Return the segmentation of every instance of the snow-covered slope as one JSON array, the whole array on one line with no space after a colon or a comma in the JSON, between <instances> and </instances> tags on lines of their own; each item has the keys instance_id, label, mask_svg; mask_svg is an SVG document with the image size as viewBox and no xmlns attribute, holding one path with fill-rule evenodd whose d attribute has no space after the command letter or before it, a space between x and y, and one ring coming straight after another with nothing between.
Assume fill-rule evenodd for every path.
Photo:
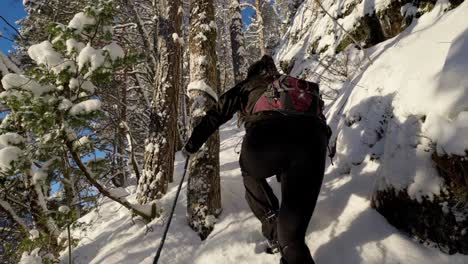
<instances>
[{"instance_id":1,"label":"snow-covered slope","mask_svg":"<svg viewBox=\"0 0 468 264\"><path fill-rule=\"evenodd\" d=\"M468 66L468 2L462 3L458 8L447 12L447 1L439 1L431 12L414 21L404 32L368 50L374 62L371 66L364 62L342 81L332 85L338 92L335 101L330 103L327 114L336 138L336 156L334 166L329 163L316 210L308 229L306 240L317 263L336 264L395 264L399 263L424 264L428 263L447 264L468 264L468 255L447 255L431 245L422 245L396 230L378 213L370 207L370 199L376 188L390 185L407 191L410 196L418 199L439 193L444 187L430 161L431 143L437 142L438 152L459 153L467 148L467 125L468 90L466 70ZM185 216L186 190L184 185L160 262L164 264L257 263L279 263L279 256L262 254L262 238L259 224L250 211L244 199L244 192L236 150L244 132L235 126L236 120L232 120L221 129L221 175L223 211L211 235L204 242L187 226ZM137 219L133 222L127 210L110 201L104 201L98 209L80 219L81 226L75 229L73 236L79 240L78 245L73 251L74 263L152 263L167 216L166 214L146 225ZM179 156L176 163L176 177L167 195L158 202L158 206L167 212L174 198L184 161ZM306 68L313 69L311 60L305 60L297 64L294 71L304 73ZM273 178L271 183L278 194L278 185ZM134 188L129 188L130 196L134 198ZM363 55L354 50L356 59ZM62 262L66 263L66 251Z\"/></svg>"},{"instance_id":2,"label":"snow-covered slope","mask_svg":"<svg viewBox=\"0 0 468 264\"><path fill-rule=\"evenodd\" d=\"M424 246L408 238L389 225L382 216L370 208L369 197L375 179L374 168L368 165L355 169L354 174L344 175L327 174L322 189L317 208L307 232L307 242L317 263L338 264L395 264L399 263L424 264L430 263L447 264L463 264L468 262L468 256L457 255L449 256L436 249ZM244 198L242 179L237 161L238 143L244 132L237 128L234 120L223 127L221 133L222 139L221 154L223 211L214 230L207 240L203 241L187 225L185 215L186 206L185 185L181 193L166 243L159 264L213 264L217 263L268 264L279 262L279 256L274 256L263 253L264 242L260 230L260 225L249 210ZM80 219L80 226L72 235L79 240L78 246L72 251L75 264L100 263L151 263L158 246L167 215L146 225L138 219L133 222L127 210L114 202L106 201L98 209ZM175 183L170 186L168 194L157 204L168 212L175 195L177 184L181 177L183 161L179 155L176 162ZM275 191L279 195L279 187L275 180L271 180ZM62 263L67 263L67 255L64 251ZM135 188L129 188L129 193L133 192Z\"/></svg>"}]
</instances>

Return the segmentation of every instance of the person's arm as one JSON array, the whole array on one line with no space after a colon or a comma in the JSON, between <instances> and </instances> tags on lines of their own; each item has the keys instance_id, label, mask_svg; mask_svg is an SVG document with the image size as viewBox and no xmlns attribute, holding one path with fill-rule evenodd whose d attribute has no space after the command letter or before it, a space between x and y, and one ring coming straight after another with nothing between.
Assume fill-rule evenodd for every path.
<instances>
[{"instance_id":1,"label":"person's arm","mask_svg":"<svg viewBox=\"0 0 468 264\"><path fill-rule=\"evenodd\" d=\"M240 109L241 95L241 88L242 84L239 84L234 87L223 94L219 99L218 103L214 107L210 109L202 119L198 125L194 128L190 137L184 148L188 152L192 154L198 151L211 135L213 133L223 124L231 119L236 112Z\"/></svg>"}]
</instances>

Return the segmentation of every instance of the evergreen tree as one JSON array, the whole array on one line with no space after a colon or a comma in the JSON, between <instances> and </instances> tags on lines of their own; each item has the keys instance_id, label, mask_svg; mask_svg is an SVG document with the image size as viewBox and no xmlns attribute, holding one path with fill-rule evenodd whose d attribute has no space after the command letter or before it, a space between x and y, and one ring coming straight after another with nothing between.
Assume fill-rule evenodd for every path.
<instances>
[{"instance_id":1,"label":"evergreen tree","mask_svg":"<svg viewBox=\"0 0 468 264\"><path fill-rule=\"evenodd\" d=\"M0 98L10 109L0 126L0 207L5 215L23 231L27 240L22 249L30 251L37 247L41 256L49 252L56 255L61 246L60 230L77 216L76 206L86 202L81 195L97 191L101 194L119 203L141 217L148 219L156 215L155 206L148 206L149 211L131 204L117 192L106 188L109 178L110 164L106 158L98 159L95 155L106 154L110 143L105 134L101 135L98 124L107 118L101 107L100 87L111 82L115 73L121 71L134 61L134 56L127 54L112 38L112 25L114 18L115 9L111 1L98 1L74 16L67 25L58 23L49 26L50 34L49 39L28 47L28 54L37 66L31 68L26 75L15 73L6 74L2 79L2 85L5 91L0 94ZM67 190L68 185L73 196L67 197L60 196L60 190ZM58 186L59 190L53 190L52 185Z\"/></svg>"}]
</instances>

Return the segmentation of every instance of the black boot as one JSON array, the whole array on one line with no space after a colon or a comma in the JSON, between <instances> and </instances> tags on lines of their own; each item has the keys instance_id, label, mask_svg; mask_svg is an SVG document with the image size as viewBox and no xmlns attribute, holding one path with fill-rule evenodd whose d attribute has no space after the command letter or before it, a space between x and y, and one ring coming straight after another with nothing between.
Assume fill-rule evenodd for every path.
<instances>
[{"instance_id":1,"label":"black boot","mask_svg":"<svg viewBox=\"0 0 468 264\"><path fill-rule=\"evenodd\" d=\"M268 244L266 251L266 253L271 254L275 254L280 252L280 249L279 244L277 240L267 240L267 244Z\"/></svg>"}]
</instances>

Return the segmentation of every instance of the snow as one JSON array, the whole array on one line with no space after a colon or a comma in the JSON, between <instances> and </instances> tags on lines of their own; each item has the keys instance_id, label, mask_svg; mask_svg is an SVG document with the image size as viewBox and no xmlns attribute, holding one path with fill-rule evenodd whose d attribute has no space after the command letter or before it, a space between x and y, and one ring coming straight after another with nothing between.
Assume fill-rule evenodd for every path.
<instances>
[{"instance_id":1,"label":"snow","mask_svg":"<svg viewBox=\"0 0 468 264\"><path fill-rule=\"evenodd\" d=\"M39 254L40 248L35 248L30 254L27 252L23 252L22 256L19 263L17 264L42 264L42 259Z\"/></svg>"},{"instance_id":2,"label":"snow","mask_svg":"<svg viewBox=\"0 0 468 264\"><path fill-rule=\"evenodd\" d=\"M195 90L204 91L216 101L218 101L218 97L215 91L203 80L198 80L190 83L189 84L187 88L187 93L190 94L190 91Z\"/></svg>"},{"instance_id":3,"label":"snow","mask_svg":"<svg viewBox=\"0 0 468 264\"><path fill-rule=\"evenodd\" d=\"M69 82L69 86L70 90L74 91L79 88L80 84L79 80L75 78L71 78Z\"/></svg>"},{"instance_id":4,"label":"snow","mask_svg":"<svg viewBox=\"0 0 468 264\"><path fill-rule=\"evenodd\" d=\"M38 230L37 229L33 229L29 231L30 235L30 237L33 241L34 240L40 237L40 234Z\"/></svg>"},{"instance_id":5,"label":"snow","mask_svg":"<svg viewBox=\"0 0 468 264\"><path fill-rule=\"evenodd\" d=\"M369 197L375 178L373 174L378 170L377 163L369 163L353 170L353 175L340 175L330 172L326 174L316 210L307 231L306 241L316 262L331 264L345 263L350 264L393 264L400 263L423 264L429 263L448 264L467 264L468 256L458 255L447 255L434 248L422 245L396 230L380 215L370 207ZM245 200L241 172L237 161L239 157L235 150L245 132L236 126L237 120L233 119L221 128L221 180L223 211L218 219L209 218L216 222L212 234L204 241L200 241L199 236L188 227L186 220L186 182L183 186L163 251L159 263L196 264L227 263L266 264L279 263L279 255L270 255L262 253L265 246L259 221L252 214ZM77 247L73 249L76 264L92 263L151 263L159 243L183 171L184 159L179 153L176 157L174 182L169 185L168 193L156 203L158 208L163 210L162 217L154 220L147 225L140 220L133 220L126 209L107 199L95 210L79 219L79 222L86 224L86 230L74 229L71 236L79 240ZM272 177L269 181L276 193L280 198L280 186ZM61 263L67 263L67 250L61 254ZM132 202L137 196L131 192L127 199Z\"/></svg>"},{"instance_id":6,"label":"snow","mask_svg":"<svg viewBox=\"0 0 468 264\"><path fill-rule=\"evenodd\" d=\"M85 75L85 78L95 70L102 66L104 64L105 60L102 50L93 48L89 42L86 47L82 49L77 58L78 70L82 70L84 66L90 63L91 66L89 70L87 75Z\"/></svg>"},{"instance_id":7,"label":"snow","mask_svg":"<svg viewBox=\"0 0 468 264\"><path fill-rule=\"evenodd\" d=\"M34 172L32 180L33 184L40 184L44 182L47 178L47 171L41 169Z\"/></svg>"},{"instance_id":8,"label":"snow","mask_svg":"<svg viewBox=\"0 0 468 264\"><path fill-rule=\"evenodd\" d=\"M172 36L174 42L177 43L182 46L184 45L184 39L182 37L178 37L180 36L176 33L173 33Z\"/></svg>"},{"instance_id":9,"label":"snow","mask_svg":"<svg viewBox=\"0 0 468 264\"><path fill-rule=\"evenodd\" d=\"M73 91L75 91L79 89L80 88L85 91L91 94L94 94L96 87L91 81L87 80L80 80L75 78L71 78L69 84L69 88Z\"/></svg>"},{"instance_id":10,"label":"snow","mask_svg":"<svg viewBox=\"0 0 468 264\"><path fill-rule=\"evenodd\" d=\"M1 76L5 76L6 75L11 71L19 74L21 71L8 57L1 52L0 53L0 70ZM0 35L1 37L1 33L0 31Z\"/></svg>"},{"instance_id":11,"label":"snow","mask_svg":"<svg viewBox=\"0 0 468 264\"><path fill-rule=\"evenodd\" d=\"M24 6L28 5L29 4L34 3L38 0L23 0L22 2Z\"/></svg>"},{"instance_id":12,"label":"snow","mask_svg":"<svg viewBox=\"0 0 468 264\"><path fill-rule=\"evenodd\" d=\"M402 7L400 11L402 15L406 17L413 16L418 12L418 8L416 7L411 3L408 3L403 6Z\"/></svg>"},{"instance_id":13,"label":"snow","mask_svg":"<svg viewBox=\"0 0 468 264\"><path fill-rule=\"evenodd\" d=\"M432 140L437 143L437 151L439 155L449 154L453 154L462 156L466 155L465 151L468 150L468 111L464 111L459 113L455 120L451 120L447 118L436 114L432 114L428 116L425 125L423 129Z\"/></svg>"},{"instance_id":14,"label":"snow","mask_svg":"<svg viewBox=\"0 0 468 264\"><path fill-rule=\"evenodd\" d=\"M96 21L94 17L89 16L86 14L82 12L78 13L77 13L69 23L67 27L75 29L78 32L76 33L81 33L85 27L93 25L97 22Z\"/></svg>"},{"instance_id":15,"label":"snow","mask_svg":"<svg viewBox=\"0 0 468 264\"><path fill-rule=\"evenodd\" d=\"M50 70L57 74L64 70L68 69L72 72L75 71L75 64L71 61L67 61L62 58L61 54L55 51L52 45L49 41L43 41L43 42L31 46L28 50L28 55L39 65L43 64Z\"/></svg>"},{"instance_id":16,"label":"snow","mask_svg":"<svg viewBox=\"0 0 468 264\"><path fill-rule=\"evenodd\" d=\"M25 143L25 139L17 133L7 132L7 133L0 135L0 146L18 145L24 143Z\"/></svg>"},{"instance_id":17,"label":"snow","mask_svg":"<svg viewBox=\"0 0 468 264\"><path fill-rule=\"evenodd\" d=\"M107 51L112 61L114 61L117 59L121 59L125 57L125 53L121 46L119 46L114 40L112 43L107 45L104 47L103 48L104 51Z\"/></svg>"},{"instance_id":18,"label":"snow","mask_svg":"<svg viewBox=\"0 0 468 264\"><path fill-rule=\"evenodd\" d=\"M124 188L120 187L121 188L116 188L109 190L110 195L116 198L121 198L125 197L129 195L128 191Z\"/></svg>"},{"instance_id":19,"label":"snow","mask_svg":"<svg viewBox=\"0 0 468 264\"><path fill-rule=\"evenodd\" d=\"M33 184L38 185L40 185L47 179L50 168L51 165L55 162L57 158L55 157L53 157L46 162L38 169L34 171L32 179Z\"/></svg>"},{"instance_id":20,"label":"snow","mask_svg":"<svg viewBox=\"0 0 468 264\"><path fill-rule=\"evenodd\" d=\"M68 214L70 212L70 208L68 206L64 205L63 205L59 207L58 210L60 213L64 214Z\"/></svg>"},{"instance_id":21,"label":"snow","mask_svg":"<svg viewBox=\"0 0 468 264\"><path fill-rule=\"evenodd\" d=\"M1 149L0 150L0 171L7 171L11 169L12 167L12 162L18 161L22 153L23 153L22 150L17 147L12 146L8 146Z\"/></svg>"},{"instance_id":22,"label":"snow","mask_svg":"<svg viewBox=\"0 0 468 264\"><path fill-rule=\"evenodd\" d=\"M316 262L331 264L384 264L411 263L468 264L468 255L446 255L434 246L421 244L391 226L370 204L371 197L377 188L393 187L398 190L406 190L413 199L432 198L443 191L444 183L438 175L430 158L435 144L439 153L460 154L466 149L467 131L467 103L468 33L466 21L467 0L454 10L446 12L447 1L439 1L432 11L417 20L401 34L367 50L375 63L369 66L361 51L352 50L352 60L361 61L359 66L350 66L349 75L330 84L322 80L331 76L303 51L307 47L328 30L328 22L318 21L316 27L307 28L302 40L293 45L284 44L278 55L278 59L297 59L292 73L310 79L320 76L322 91L329 93L335 88L336 100L327 102L327 118L334 132L332 142L336 142L337 151L334 166L327 161L326 173L315 212L309 225L305 239ZM218 219L209 218L209 223L217 220L212 233L204 242L188 227L186 219L186 182L179 198L172 223L161 258L160 263L194 264L205 263L232 263L263 264L279 262L279 255L262 254L264 246L259 221L254 217L244 198L245 193L236 150L245 132L236 127L237 120L233 119L221 128L221 146L220 159L223 212ZM162 216L147 224L131 218L124 207L107 199L98 208L77 221L89 225L84 229L74 229L72 236L80 241L73 252L77 263L151 263L160 240L183 170L183 156L176 155L174 182L169 185L168 193L155 203L163 212ZM305 1L299 10L293 28L301 26L300 19L313 19L305 7L314 1ZM191 83L190 89L213 90L202 81ZM385 6L389 1L361 1L377 9ZM280 186L272 177L269 182L280 198ZM131 202L135 201L136 193L125 197ZM61 255L62 263L66 263L67 255L65 250ZM332 1L323 1L327 7L332 6ZM332 40L324 37L320 45ZM370 10L363 5L361 11Z\"/></svg>"},{"instance_id":23,"label":"snow","mask_svg":"<svg viewBox=\"0 0 468 264\"><path fill-rule=\"evenodd\" d=\"M21 89L26 90L31 92L36 96L41 96L45 93L51 92L51 91L55 90L55 88L51 86L43 86L23 75L11 73L6 75L2 78L2 85L5 90L16 89Z\"/></svg>"},{"instance_id":24,"label":"snow","mask_svg":"<svg viewBox=\"0 0 468 264\"><path fill-rule=\"evenodd\" d=\"M209 39L201 32L199 32L195 37L195 39L199 39L201 41L206 41Z\"/></svg>"},{"instance_id":25,"label":"snow","mask_svg":"<svg viewBox=\"0 0 468 264\"><path fill-rule=\"evenodd\" d=\"M435 144L438 154L450 154L463 155L468 148L467 141L466 116L465 112L468 106L468 81L466 73L468 52L467 25L464 16L468 9L466 2L450 12L446 12L448 5L447 1L439 1L432 11L415 20L407 29L397 36L367 50L374 63L370 66L361 53L360 67L349 66L349 73L339 85L322 83L322 88L325 93L332 92L327 86L338 91L336 100L328 106L327 118L335 132L332 141L336 140L336 160L335 173L346 175L357 166L378 160L380 166L376 174L378 188L393 187L397 190L406 190L412 198L420 201L423 197L431 199L442 191L444 186L433 165L431 157ZM304 76L313 80L319 76L321 82L324 71L327 78L337 78L325 71L311 59L299 45L284 46L278 56L278 60L287 60L295 57L296 63L291 74ZM304 34L325 34L327 27L320 28L319 24L316 28L309 28ZM315 40L309 35L310 39L304 38L303 46L309 47Z\"/></svg>"},{"instance_id":26,"label":"snow","mask_svg":"<svg viewBox=\"0 0 468 264\"><path fill-rule=\"evenodd\" d=\"M85 46L85 44L76 40L72 38L66 40L67 54L67 55L71 55L73 53L71 52L76 52L78 55Z\"/></svg>"},{"instance_id":27,"label":"snow","mask_svg":"<svg viewBox=\"0 0 468 264\"><path fill-rule=\"evenodd\" d=\"M101 109L101 101L97 99L92 99L84 101L72 106L69 112L70 114L75 116L77 115L88 114L92 112L97 111Z\"/></svg>"},{"instance_id":28,"label":"snow","mask_svg":"<svg viewBox=\"0 0 468 264\"><path fill-rule=\"evenodd\" d=\"M58 111L59 110L65 111L69 109L73 106L73 104L70 100L63 98L58 107Z\"/></svg>"},{"instance_id":29,"label":"snow","mask_svg":"<svg viewBox=\"0 0 468 264\"><path fill-rule=\"evenodd\" d=\"M96 89L96 86L90 81L89 80L85 80L81 85L81 89L82 89L91 94L95 94L94 93Z\"/></svg>"}]
</instances>

